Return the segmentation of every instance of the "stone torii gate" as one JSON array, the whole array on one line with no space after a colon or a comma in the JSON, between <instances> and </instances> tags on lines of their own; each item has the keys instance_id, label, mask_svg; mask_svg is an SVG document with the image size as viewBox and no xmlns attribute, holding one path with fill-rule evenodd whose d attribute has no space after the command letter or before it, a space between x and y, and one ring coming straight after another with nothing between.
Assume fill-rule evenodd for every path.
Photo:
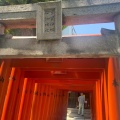
<instances>
[{"instance_id":1,"label":"stone torii gate","mask_svg":"<svg viewBox=\"0 0 120 120\"><path fill-rule=\"evenodd\" d=\"M0 44L0 119L3 120L64 120L66 119L68 96L68 91L86 92L91 95L90 106L92 113L91 120L120 120L120 103L119 105L120 97L120 61L119 57L120 53L120 1L118 0L110 1L112 0L73 0L65 0L61 2L39 3L23 5L0 6L0 23L1 27ZM75 25L79 24L102 23L106 22L115 22L115 30L101 29L101 35L73 36L61 37L61 31L62 25ZM22 36L9 38L4 35L4 27L12 29L17 28L36 28L37 32L36 36L30 36L26 37Z\"/></svg>"},{"instance_id":2,"label":"stone torii gate","mask_svg":"<svg viewBox=\"0 0 120 120\"><path fill-rule=\"evenodd\" d=\"M42 39L46 36L50 39L60 39L58 40L54 40L40 41L38 42L35 37L29 38L20 38L6 39L4 38L0 40L0 57L3 58L22 58L22 57L26 58L53 57L59 58L60 57L68 58L75 57L79 58L94 57L100 57L119 56L120 51L119 48L120 41L119 37L120 27L119 19L120 19L119 15L120 9L120 2L117 0L110 3L103 1L97 2L96 0L90 1L75 0L74 2L72 1L64 0L66 1L62 1L62 12L63 18L62 20L61 13L61 7L60 2L53 2L47 3L50 5L48 5L41 3L22 5L1 6L0 9L0 22L4 24L9 28L36 28L36 23L37 25L37 30L39 34L37 34L37 38ZM62 37L61 34L61 20L63 21L63 25L73 25L82 24L97 23L114 22L115 24L116 29L115 31L111 31L103 29L101 31L102 35L96 36L82 36ZM54 10L53 15L55 15L53 21L53 28L51 27L50 29L54 29L55 26L57 31L44 33L40 33L41 29L46 29L48 28L44 28L45 22L42 23L41 20L48 20L46 12L51 12L52 8ZM44 10L48 9L48 11ZM43 17L46 16L46 18ZM44 15L42 14L45 13ZM38 21L37 23L35 22Z\"/></svg>"}]
</instances>

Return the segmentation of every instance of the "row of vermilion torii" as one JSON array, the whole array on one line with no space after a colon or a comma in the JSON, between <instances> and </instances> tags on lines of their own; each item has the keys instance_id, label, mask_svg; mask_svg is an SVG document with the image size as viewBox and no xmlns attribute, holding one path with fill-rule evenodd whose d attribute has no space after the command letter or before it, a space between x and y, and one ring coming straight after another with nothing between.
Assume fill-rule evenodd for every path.
<instances>
[{"instance_id":1,"label":"row of vermilion torii","mask_svg":"<svg viewBox=\"0 0 120 120\"><path fill-rule=\"evenodd\" d=\"M1 60L0 73L0 98L0 116L1 120L62 120L66 118L67 111L68 93L67 91L61 90L48 85L37 83L33 80L32 79L24 78L24 72L19 68L11 67L11 60L6 60Z\"/></svg>"}]
</instances>

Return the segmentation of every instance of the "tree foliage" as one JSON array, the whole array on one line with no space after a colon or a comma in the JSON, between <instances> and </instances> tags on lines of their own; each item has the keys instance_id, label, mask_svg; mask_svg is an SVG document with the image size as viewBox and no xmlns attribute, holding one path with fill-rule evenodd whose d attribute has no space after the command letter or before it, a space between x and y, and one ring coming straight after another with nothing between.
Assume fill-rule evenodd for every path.
<instances>
[{"instance_id":1,"label":"tree foliage","mask_svg":"<svg viewBox=\"0 0 120 120\"><path fill-rule=\"evenodd\" d=\"M56 1L54 0L0 0L0 5L2 6L7 5L11 5L22 4L26 4L39 2L43 2L52 1Z\"/></svg>"}]
</instances>

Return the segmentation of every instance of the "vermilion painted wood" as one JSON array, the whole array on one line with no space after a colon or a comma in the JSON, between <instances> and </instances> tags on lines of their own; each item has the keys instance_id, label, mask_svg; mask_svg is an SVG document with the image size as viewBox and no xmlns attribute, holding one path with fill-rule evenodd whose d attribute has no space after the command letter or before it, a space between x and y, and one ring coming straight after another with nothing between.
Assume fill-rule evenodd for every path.
<instances>
[{"instance_id":1,"label":"vermilion painted wood","mask_svg":"<svg viewBox=\"0 0 120 120\"><path fill-rule=\"evenodd\" d=\"M77 86L79 87L71 86L57 86L54 88L64 90L78 91L85 92L83 91L88 91L88 92L92 91L93 87L89 86Z\"/></svg>"},{"instance_id":2,"label":"vermilion painted wood","mask_svg":"<svg viewBox=\"0 0 120 120\"><path fill-rule=\"evenodd\" d=\"M34 118L34 120L47 120L49 116L51 120L62 120L66 110L65 103L67 107L67 91L66 94L66 99L63 97L59 97L59 94L64 90L90 92L92 93L92 112L94 113L93 118L93 120L107 120L111 118L110 120L114 119L119 119L118 113L117 99L118 101L117 94L118 88L112 85L114 78L118 78L117 71L115 66L116 62L113 58L110 58L108 62L108 67L107 65L107 61L104 59L100 59L99 58L98 63L96 58L95 60L92 59L87 59L84 61L81 59L77 60L72 59L70 60L66 59L60 62L51 62L45 61L46 59L38 59L33 62L29 59L29 63L33 65L30 67L27 62L26 66L24 62L28 60L25 60L22 65L20 61L21 60L14 61L16 66L20 68L21 68L21 72L27 71L28 78L33 77L43 77L43 78L31 79L34 81L33 84L34 87L34 82L37 82L43 85L44 83L43 89L43 91L41 87L39 91L46 92L46 94L50 92L50 90L48 86L51 86L51 91L55 91L54 92L55 97L51 95L50 100L50 102L46 103L48 97L46 96L41 96L43 97L38 96L38 98L32 95L27 95L27 94L22 97L22 93L21 92L23 89L23 79L26 75L21 75L19 83L15 83L15 87L11 89L12 93L10 98L11 98L8 102L10 105L6 111L7 115L8 116L4 115L7 120L19 120L17 119L29 120ZM9 62L5 62L4 66L3 67L3 72L2 74L5 78L5 82L3 83L2 88L0 100L0 113L2 113L2 105L4 102L8 84L9 79L6 79L7 78L9 78L9 76L11 68L9 67L10 63L10 59ZM53 74L54 70L58 70L56 69L65 71L68 70L67 75L55 75ZM19 84L19 90L18 88L19 93L17 95L16 92L17 84ZM32 105L28 106L28 102L32 104L32 100L34 100L34 104L32 108ZM27 86L30 90L30 82L29 80ZM21 112L21 117L22 118L18 117L18 110L19 112L19 117L20 115L20 110ZM39 105L39 108L43 108L43 111L38 109ZM112 104L114 101L115 105L113 107ZM16 74L16 78L20 75ZM93 79L94 77L99 78L97 79ZM28 111L29 109L28 116L26 111ZM30 109L33 112L31 115ZM67 62L71 62L68 65ZM39 60L42 62L38 63ZM34 62L35 63L35 67L33 64ZM12 112L14 107L14 112ZM34 116L30 118L30 117L32 115ZM11 67L14 64L12 63ZM105 64L106 64L106 68L105 69ZM85 78L86 79L81 79L81 78ZM114 112L111 111L114 109ZM45 110L46 112L46 117L45 114ZM78 63L78 61L80 62L82 63ZM88 65L88 63L90 64L92 65ZM100 65L103 63L104 65ZM92 73L91 69L93 69ZM47 78L45 78L46 74ZM56 98L56 94L58 95ZM101 63L98 65L96 64ZM27 101L30 100L31 102ZM23 107L19 106L22 105ZM28 69L29 67L30 71ZM14 113L14 115L11 114ZM35 69L37 68L38 70Z\"/></svg>"},{"instance_id":3,"label":"vermilion painted wood","mask_svg":"<svg viewBox=\"0 0 120 120\"><path fill-rule=\"evenodd\" d=\"M42 120L42 119L44 112L45 101L46 93L46 88L48 88L44 85L42 85L43 87L43 89L41 93L41 107L39 115L39 119L41 119Z\"/></svg>"},{"instance_id":4,"label":"vermilion painted wood","mask_svg":"<svg viewBox=\"0 0 120 120\"><path fill-rule=\"evenodd\" d=\"M41 108L38 108L39 102L39 97L40 91L41 89L39 83L36 91L36 93L35 91L36 97L34 107L35 108L34 111L34 120L37 120L38 116L38 110Z\"/></svg>"},{"instance_id":5,"label":"vermilion painted wood","mask_svg":"<svg viewBox=\"0 0 120 120\"><path fill-rule=\"evenodd\" d=\"M53 87L51 87L50 100L49 113L49 117L48 115L49 120L52 120L52 116L53 108L54 101L54 97L53 93L54 95L54 91Z\"/></svg>"},{"instance_id":6,"label":"vermilion painted wood","mask_svg":"<svg viewBox=\"0 0 120 120\"><path fill-rule=\"evenodd\" d=\"M104 94L105 94L104 91L105 93L104 88L104 71L101 75L100 86L101 100L102 104L101 108L102 106L102 119L105 119L106 120L105 107ZM107 91L106 90L106 92L107 92Z\"/></svg>"},{"instance_id":7,"label":"vermilion painted wood","mask_svg":"<svg viewBox=\"0 0 120 120\"><path fill-rule=\"evenodd\" d=\"M114 79L118 80L117 79L115 75L115 69L114 62L114 58L109 58L108 63L108 69L107 67L108 71L108 75L107 73L108 77L108 98L109 112L109 120L114 120L112 119L119 120L120 116L119 118L120 115L119 114L118 103L120 103L116 100L118 100L117 97L117 87L116 87L112 84ZM114 106L113 104L114 102Z\"/></svg>"},{"instance_id":8,"label":"vermilion painted wood","mask_svg":"<svg viewBox=\"0 0 120 120\"><path fill-rule=\"evenodd\" d=\"M55 114L54 113L55 109L56 105L55 107L56 101L56 96L55 98L57 91L58 90L54 89L53 94L52 109L51 114L51 119L49 120L55 120Z\"/></svg>"},{"instance_id":9,"label":"vermilion painted wood","mask_svg":"<svg viewBox=\"0 0 120 120\"><path fill-rule=\"evenodd\" d=\"M67 112L68 102L68 93L69 92L65 91L65 108L64 106L65 113L64 111L65 118L67 116Z\"/></svg>"},{"instance_id":10,"label":"vermilion painted wood","mask_svg":"<svg viewBox=\"0 0 120 120\"><path fill-rule=\"evenodd\" d=\"M56 88L54 96L55 102L53 112L53 119L56 120L57 116L56 114L57 112L58 106L57 106L59 101L58 100L58 95L57 97L59 90L57 89Z\"/></svg>"},{"instance_id":11,"label":"vermilion painted wood","mask_svg":"<svg viewBox=\"0 0 120 120\"><path fill-rule=\"evenodd\" d=\"M0 78L2 78L3 70L4 65L5 63L3 59L0 66ZM1 95L3 85L3 83L4 82L0 81L0 89L1 87L0 93L0 97Z\"/></svg>"},{"instance_id":12,"label":"vermilion painted wood","mask_svg":"<svg viewBox=\"0 0 120 120\"><path fill-rule=\"evenodd\" d=\"M55 115L55 119L58 119L59 120L59 116L58 116L60 108L60 100L59 95L61 91L60 90L56 90L58 91L56 95L57 95L56 98L56 100L57 98L56 103Z\"/></svg>"},{"instance_id":13,"label":"vermilion painted wood","mask_svg":"<svg viewBox=\"0 0 120 120\"><path fill-rule=\"evenodd\" d=\"M98 111L97 106L98 108L97 104L98 106L97 101L97 96L96 85L95 85L94 89L93 93L94 91L94 111L95 109L94 114L95 114L93 119L96 120L97 118L97 109Z\"/></svg>"},{"instance_id":14,"label":"vermilion painted wood","mask_svg":"<svg viewBox=\"0 0 120 120\"><path fill-rule=\"evenodd\" d=\"M66 95L65 91L63 91L64 97L63 95L62 103L63 103L61 112L62 116L62 119L64 120L66 116L66 113L65 115L67 108L66 106L65 108L66 104ZM67 97L67 99L68 99L68 98Z\"/></svg>"},{"instance_id":15,"label":"vermilion painted wood","mask_svg":"<svg viewBox=\"0 0 120 120\"><path fill-rule=\"evenodd\" d=\"M60 97L59 99L60 90L58 90L56 98L57 99L56 102L57 100L56 106L55 115L55 119L58 119L59 120L59 116L58 116L60 108L59 105L60 107Z\"/></svg>"},{"instance_id":16,"label":"vermilion painted wood","mask_svg":"<svg viewBox=\"0 0 120 120\"><path fill-rule=\"evenodd\" d=\"M52 91L51 86L48 86L47 101L46 112L46 120L50 119L49 118L50 112L51 109L49 109L53 106L50 106L51 98L51 93Z\"/></svg>"},{"instance_id":17,"label":"vermilion painted wood","mask_svg":"<svg viewBox=\"0 0 120 120\"><path fill-rule=\"evenodd\" d=\"M0 59L0 67L3 61L3 59Z\"/></svg>"},{"instance_id":18,"label":"vermilion painted wood","mask_svg":"<svg viewBox=\"0 0 120 120\"><path fill-rule=\"evenodd\" d=\"M51 68L53 67L49 68L21 68L22 71L40 71L38 72L43 71L51 71L51 73L55 73L53 72L58 71L67 72L65 71L72 72L100 72L101 73L102 72L104 68L71 68L70 66L67 68L59 68L61 69L57 68Z\"/></svg>"},{"instance_id":19,"label":"vermilion painted wood","mask_svg":"<svg viewBox=\"0 0 120 120\"><path fill-rule=\"evenodd\" d=\"M56 115L57 115L58 120L62 119L62 118L61 114L62 116L61 112L63 104L62 103L62 91L60 89L58 96L58 102L59 100L57 107L58 105L58 110Z\"/></svg>"},{"instance_id":20,"label":"vermilion painted wood","mask_svg":"<svg viewBox=\"0 0 120 120\"><path fill-rule=\"evenodd\" d=\"M46 120L47 115L46 117L46 115L47 109L50 109L46 107L48 106L48 99L47 95L49 91L47 90L49 90L49 86L45 86L45 91L44 100L44 104L42 108L42 113L41 120Z\"/></svg>"},{"instance_id":21,"label":"vermilion painted wood","mask_svg":"<svg viewBox=\"0 0 120 120\"><path fill-rule=\"evenodd\" d=\"M58 102L57 96L58 92L57 88L54 93L54 97L55 101L53 104L54 104L53 111L52 115L53 113L53 119L56 120L56 110L59 108L56 107Z\"/></svg>"},{"instance_id":22,"label":"vermilion painted wood","mask_svg":"<svg viewBox=\"0 0 120 120\"><path fill-rule=\"evenodd\" d=\"M66 116L64 115L65 109L64 111L65 103L65 93L63 89L62 94L64 94L64 96L62 98L61 103L62 105L60 113L61 115L61 119L64 120L62 119Z\"/></svg>"},{"instance_id":23,"label":"vermilion painted wood","mask_svg":"<svg viewBox=\"0 0 120 120\"><path fill-rule=\"evenodd\" d=\"M38 110L37 114L38 112L38 116L37 120L40 120L41 119L41 115L42 107L41 108L43 101L43 94L42 96L44 89L44 85L43 85L39 83L40 88L39 95L39 99Z\"/></svg>"},{"instance_id":24,"label":"vermilion painted wood","mask_svg":"<svg viewBox=\"0 0 120 120\"><path fill-rule=\"evenodd\" d=\"M57 68L61 69L65 69L69 68L71 69L76 68L80 69L81 68L87 69L90 68L94 69L94 68L96 69L97 68L101 69L100 68L102 69L103 68L104 70L105 66L105 61L104 57L103 59L101 58L91 59L87 58L89 59L78 59L80 58L74 59L74 58L72 59L64 59L59 62L55 62L57 61L55 60L52 62L50 62L45 59L13 59L12 62L11 66L13 67L28 68L40 68L40 69L44 68L48 69L46 68L53 68L57 69Z\"/></svg>"},{"instance_id":25,"label":"vermilion painted wood","mask_svg":"<svg viewBox=\"0 0 120 120\"><path fill-rule=\"evenodd\" d=\"M46 112L47 114L49 107L49 101L48 103L49 98L48 95L50 91L50 86L46 85L46 94L44 102L45 104L43 108L43 112L42 119L44 120L48 119L47 118Z\"/></svg>"},{"instance_id":26,"label":"vermilion painted wood","mask_svg":"<svg viewBox=\"0 0 120 120\"><path fill-rule=\"evenodd\" d=\"M8 82L9 84L9 78L11 71L11 66L10 68L11 60L4 60L4 64L3 68L2 77L4 78L4 82L3 82L0 92L1 90L0 101L0 118L1 118L3 110L3 106L5 101L5 97L7 92Z\"/></svg>"},{"instance_id":27,"label":"vermilion painted wood","mask_svg":"<svg viewBox=\"0 0 120 120\"><path fill-rule=\"evenodd\" d=\"M40 102L42 101L40 99L41 95L42 85L40 84L38 84L38 91L35 107L36 105L36 109L34 117L35 120L38 120L39 113L39 109L41 109Z\"/></svg>"},{"instance_id":28,"label":"vermilion painted wood","mask_svg":"<svg viewBox=\"0 0 120 120\"><path fill-rule=\"evenodd\" d=\"M23 105L24 104L25 96L25 92L27 87L28 79L26 78L25 77L24 82L22 93L20 104L20 106L18 116L18 120L21 120L22 118Z\"/></svg>"},{"instance_id":29,"label":"vermilion painted wood","mask_svg":"<svg viewBox=\"0 0 120 120\"><path fill-rule=\"evenodd\" d=\"M13 119L13 120L17 120L18 119L18 115L20 107L21 102L20 104L21 101L22 93L24 81L24 72L21 71L21 74L19 84L17 90L17 94L15 102L15 106L14 110L13 114L14 112Z\"/></svg>"},{"instance_id":30,"label":"vermilion painted wood","mask_svg":"<svg viewBox=\"0 0 120 120\"><path fill-rule=\"evenodd\" d=\"M15 74L15 68L12 68L9 80L8 89L7 87L7 92L4 103L3 110L1 118L1 120L5 120L6 118L8 105L9 105L10 96L12 91L11 92L13 85L13 78Z\"/></svg>"},{"instance_id":31,"label":"vermilion painted wood","mask_svg":"<svg viewBox=\"0 0 120 120\"><path fill-rule=\"evenodd\" d=\"M44 112L45 114L45 120L48 120L49 119L49 115L50 103L50 96L51 90L51 86L48 86L48 90L47 94L46 98L47 96L46 103L47 103L46 106L46 112Z\"/></svg>"},{"instance_id":32,"label":"vermilion painted wood","mask_svg":"<svg viewBox=\"0 0 120 120\"><path fill-rule=\"evenodd\" d=\"M35 84L33 80L29 79L31 80L30 93L29 92L30 96L29 94L29 99L27 108L26 113L27 111L26 115L25 120L30 120L30 117L32 105L33 96L34 92L34 88Z\"/></svg>"},{"instance_id":33,"label":"vermilion painted wood","mask_svg":"<svg viewBox=\"0 0 120 120\"><path fill-rule=\"evenodd\" d=\"M113 59L114 63L114 71L115 77L119 85L120 81L120 58L117 57ZM119 113L120 113L120 103L119 105L120 97L120 88L118 87L116 87L116 94L117 98L118 108ZM118 119L120 119L120 115L118 117Z\"/></svg>"},{"instance_id":34,"label":"vermilion painted wood","mask_svg":"<svg viewBox=\"0 0 120 120\"><path fill-rule=\"evenodd\" d=\"M44 80L38 79L40 80L32 79L33 80L37 83L41 83L42 85L42 83L47 84L55 84L55 85L59 83L60 84L65 84L70 85L68 84L80 85L78 84L83 85L94 85L96 81L84 80L86 81L82 80L74 80L76 79L68 80Z\"/></svg>"},{"instance_id":35,"label":"vermilion painted wood","mask_svg":"<svg viewBox=\"0 0 120 120\"><path fill-rule=\"evenodd\" d=\"M94 80L99 79L100 79L100 73L94 72L88 73L90 72L68 72L64 74L52 74L52 73L48 71L49 72L44 71L46 72L43 72L39 71L41 72L37 71L32 71L28 72L25 72L25 77L28 78L36 78L45 79L49 79L47 78L51 79L55 80L55 79L59 80L60 79L69 79L67 80L72 79L77 79L75 80L80 79L81 79L85 80L83 79L88 80L86 79L90 80L88 79L94 79L92 80L96 79Z\"/></svg>"},{"instance_id":36,"label":"vermilion painted wood","mask_svg":"<svg viewBox=\"0 0 120 120\"><path fill-rule=\"evenodd\" d=\"M63 116L63 112L62 114L63 110L63 107L64 103L63 105L64 101L63 102L64 95L63 97L64 92L62 91L60 91L60 107L59 105L60 108L58 113L59 119L60 120L62 120ZM60 116L59 117L59 115L60 115Z\"/></svg>"},{"instance_id":37,"label":"vermilion painted wood","mask_svg":"<svg viewBox=\"0 0 120 120\"><path fill-rule=\"evenodd\" d=\"M99 93L97 88L98 86L98 82L96 82L96 114L97 112L96 116L96 120L100 120L99 117Z\"/></svg>"},{"instance_id":38,"label":"vermilion painted wood","mask_svg":"<svg viewBox=\"0 0 120 120\"><path fill-rule=\"evenodd\" d=\"M95 115L95 112L94 112L95 111L94 104L95 103L94 96L93 96L93 91L92 92L90 92L90 108L91 108L91 116L93 119L94 120L94 115ZM94 113L94 114L93 114Z\"/></svg>"},{"instance_id":39,"label":"vermilion painted wood","mask_svg":"<svg viewBox=\"0 0 120 120\"><path fill-rule=\"evenodd\" d=\"M34 120L35 111L36 107L35 109L36 105L35 107L36 101L36 100L38 89L38 83L35 83L34 94L32 103L31 112L30 120Z\"/></svg>"},{"instance_id":40,"label":"vermilion painted wood","mask_svg":"<svg viewBox=\"0 0 120 120\"><path fill-rule=\"evenodd\" d=\"M39 83L38 86L40 87L39 91L38 102L37 111L38 109L37 116L37 120L41 119L38 117L41 117L40 113L42 102L41 103L42 99L42 95L43 89L43 85Z\"/></svg>"},{"instance_id":41,"label":"vermilion painted wood","mask_svg":"<svg viewBox=\"0 0 120 120\"><path fill-rule=\"evenodd\" d=\"M96 83L93 89L93 104L94 108L94 112L93 116L94 114L93 120L96 120L97 116L97 98L95 97L97 97L96 93L97 95L96 87Z\"/></svg>"},{"instance_id":42,"label":"vermilion painted wood","mask_svg":"<svg viewBox=\"0 0 120 120\"><path fill-rule=\"evenodd\" d=\"M62 107L60 113L61 111L61 114L62 118L60 119L64 120L66 115L65 112L66 114L66 108L67 110L66 105L66 101L65 97L66 99L66 94L64 90L63 92L64 96L62 98ZM68 98L67 97L67 99L68 99Z\"/></svg>"},{"instance_id":43,"label":"vermilion painted wood","mask_svg":"<svg viewBox=\"0 0 120 120\"><path fill-rule=\"evenodd\" d=\"M8 104L9 104L7 108L7 114L6 119L9 120L13 120L14 110L16 104L15 103L16 98L17 94L18 90L17 92L18 88L19 82L21 74L21 72L19 68L17 69L16 70L13 80L13 86L11 90L10 100L9 100Z\"/></svg>"},{"instance_id":44,"label":"vermilion painted wood","mask_svg":"<svg viewBox=\"0 0 120 120\"><path fill-rule=\"evenodd\" d=\"M102 101L101 88L101 78L98 82L97 80L98 84L98 88L97 86L98 92L99 98L98 96L99 100L99 104L98 102L99 106L99 120L102 120L103 118L102 114L103 116L102 112L103 114L102 108L103 106Z\"/></svg>"},{"instance_id":45,"label":"vermilion painted wood","mask_svg":"<svg viewBox=\"0 0 120 120\"><path fill-rule=\"evenodd\" d=\"M24 99L23 108L22 112L21 117L22 120L27 120L24 118L28 115L27 111L27 107L30 105L28 103L30 99L29 100L30 93L30 89L32 81L29 79L28 78L27 87L26 85L26 90L24 92L25 94Z\"/></svg>"},{"instance_id":46,"label":"vermilion painted wood","mask_svg":"<svg viewBox=\"0 0 120 120\"><path fill-rule=\"evenodd\" d=\"M58 119L59 115L58 117L59 105L59 99L60 101L59 96L60 91L57 89L57 93L55 95L56 101L54 111L53 115L54 113L54 118L55 120Z\"/></svg>"}]
</instances>

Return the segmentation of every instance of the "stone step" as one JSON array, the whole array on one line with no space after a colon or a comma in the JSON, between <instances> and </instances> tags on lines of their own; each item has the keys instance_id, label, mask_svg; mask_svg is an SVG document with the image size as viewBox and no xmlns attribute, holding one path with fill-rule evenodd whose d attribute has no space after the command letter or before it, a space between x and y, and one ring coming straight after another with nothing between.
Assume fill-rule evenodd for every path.
<instances>
[{"instance_id":1,"label":"stone step","mask_svg":"<svg viewBox=\"0 0 120 120\"><path fill-rule=\"evenodd\" d=\"M68 108L67 111L67 119L65 120L91 120L91 110L89 109L85 109L84 112L84 116L78 115L78 109L74 108Z\"/></svg>"}]
</instances>

